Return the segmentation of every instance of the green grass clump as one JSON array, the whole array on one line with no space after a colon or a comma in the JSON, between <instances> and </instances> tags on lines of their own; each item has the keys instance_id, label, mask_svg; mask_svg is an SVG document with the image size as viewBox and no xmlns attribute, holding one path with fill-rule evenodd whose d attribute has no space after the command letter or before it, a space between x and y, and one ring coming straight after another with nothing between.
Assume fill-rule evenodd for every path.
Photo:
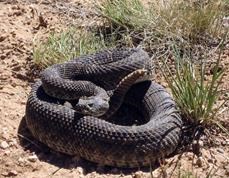
<instances>
[{"instance_id":1,"label":"green grass clump","mask_svg":"<svg viewBox=\"0 0 229 178\"><path fill-rule=\"evenodd\" d=\"M216 119L216 115L226 101L217 107L216 104L222 92L220 88L222 81L223 77L224 69L220 67L221 53L219 54L218 58L213 67L210 75L206 67L206 60L194 61L187 56L181 56L175 47L174 51L175 55L175 72L172 72L171 68L164 62L164 64L161 69L166 80L171 90L175 100L183 116L189 123L193 123L195 125L202 125L205 127L214 124L216 124L225 130Z\"/></svg>"},{"instance_id":2,"label":"green grass clump","mask_svg":"<svg viewBox=\"0 0 229 178\"><path fill-rule=\"evenodd\" d=\"M159 0L146 1L146 2L138 0L105 0L100 3L98 7L100 13L110 22L111 26L124 27L131 34L133 34L133 39L136 34L142 38L142 41L149 43L155 42L155 38L159 38L159 40L170 38L174 38L181 41L184 40L188 40L192 42L199 42L198 39L203 37L203 35L217 36L222 34L224 30L222 26L222 21L223 17L228 15L228 8L229 2L226 0L208 0L198 1L176 0L167 1Z\"/></svg>"},{"instance_id":3,"label":"green grass clump","mask_svg":"<svg viewBox=\"0 0 229 178\"><path fill-rule=\"evenodd\" d=\"M115 26L119 26L123 27L127 29L137 29L144 28L147 24L149 21L148 16L149 18L149 15L142 3L138 0L106 0L99 4L98 5L99 10L102 14L102 15L114 23Z\"/></svg>"},{"instance_id":4,"label":"green grass clump","mask_svg":"<svg viewBox=\"0 0 229 178\"><path fill-rule=\"evenodd\" d=\"M113 46L114 44L112 40L108 42L105 42L103 36L99 35L96 35L90 32L82 31L74 29L69 29L67 30L57 34L53 33L52 32L44 43L43 41L37 42L36 40L33 51L33 55L34 63L39 66L39 67L44 68L53 64L59 63L72 59L77 56L89 54L102 49Z\"/></svg>"}]
</instances>

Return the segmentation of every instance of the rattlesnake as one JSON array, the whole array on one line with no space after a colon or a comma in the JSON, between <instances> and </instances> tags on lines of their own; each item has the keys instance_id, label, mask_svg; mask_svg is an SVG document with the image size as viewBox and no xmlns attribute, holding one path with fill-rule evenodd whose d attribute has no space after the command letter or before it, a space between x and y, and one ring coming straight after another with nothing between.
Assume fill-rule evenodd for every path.
<instances>
[{"instance_id":1,"label":"rattlesnake","mask_svg":"<svg viewBox=\"0 0 229 178\"><path fill-rule=\"evenodd\" d=\"M26 109L26 120L28 127L35 138L44 143L55 150L71 155L78 155L88 160L105 165L124 167L135 167L148 165L165 156L173 152L177 146L179 142L181 131L182 121L173 100L163 87L149 80L145 80L136 75L142 75L142 69L148 69L151 67L149 57L143 50L137 48L133 49L115 49L102 51L94 54L81 57L62 64L57 64L50 67L41 73L41 80L35 83L28 98ZM141 125L124 126L116 123L108 113L108 117L103 117L109 109L105 102L120 102L119 96L123 97L123 102L135 106L142 112L145 123ZM65 99L72 103L71 99L78 99L83 93L82 104L88 104L88 98L94 102L97 100L90 97L94 95L105 98L100 102L96 104L106 105L99 114L94 116L77 112L71 107L65 105ZM131 74L135 75L143 81L133 84L127 83L128 90L124 96L118 88L115 94L115 88L122 86L126 87L126 80L122 81L122 79ZM90 112L94 112L92 109L95 105L86 107ZM56 99L57 95L64 98Z\"/></svg>"}]
</instances>

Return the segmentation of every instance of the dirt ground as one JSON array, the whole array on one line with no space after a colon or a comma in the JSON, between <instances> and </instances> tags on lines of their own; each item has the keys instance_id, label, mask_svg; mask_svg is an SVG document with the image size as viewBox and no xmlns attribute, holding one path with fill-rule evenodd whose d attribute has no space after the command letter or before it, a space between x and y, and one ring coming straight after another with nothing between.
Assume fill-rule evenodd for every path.
<instances>
[{"instance_id":1,"label":"dirt ground","mask_svg":"<svg viewBox=\"0 0 229 178\"><path fill-rule=\"evenodd\" d=\"M24 124L25 107L27 98L31 85L34 81L32 75L34 71L31 64L32 56L33 40L42 38L52 31L58 31L65 28L68 24L73 24L79 27L89 27L96 23L96 13L93 9L93 4L86 0L45 1L27 0L20 1L14 0L0 0L0 177L16 177L31 178L60 177L68 178L79 177L119 177L132 178L150 177L149 168L132 170L127 170L100 166L81 159L77 157L71 157L52 151L32 138L28 133ZM200 177L206 176L212 168L216 169L215 177L229 177L229 137L222 133L215 130L210 133L211 137L211 148L205 141L208 136L203 137L201 143L201 149L202 155L198 158L188 151L182 155L176 170L185 170L192 172ZM166 159L166 164L159 168L155 168L152 173L154 177L170 177L172 171L176 165L179 155ZM228 106L227 102L218 117L222 121L228 129L229 123L228 119L229 115ZM225 49L222 63L225 68L229 69L229 49ZM227 69L223 83L223 89L229 90L229 73ZM177 171L171 177L177 177ZM221 99L226 97L222 95Z\"/></svg>"}]
</instances>

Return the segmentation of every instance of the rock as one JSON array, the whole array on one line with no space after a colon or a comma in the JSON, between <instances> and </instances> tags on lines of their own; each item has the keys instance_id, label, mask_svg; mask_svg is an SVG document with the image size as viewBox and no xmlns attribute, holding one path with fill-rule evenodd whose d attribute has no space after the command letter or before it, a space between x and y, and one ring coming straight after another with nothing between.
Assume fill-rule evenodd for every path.
<instances>
[{"instance_id":1,"label":"rock","mask_svg":"<svg viewBox=\"0 0 229 178\"><path fill-rule=\"evenodd\" d=\"M35 155L30 156L28 157L28 161L32 162L36 162L38 159L39 158Z\"/></svg>"},{"instance_id":2,"label":"rock","mask_svg":"<svg viewBox=\"0 0 229 178\"><path fill-rule=\"evenodd\" d=\"M223 154L224 152L225 151L221 148L218 148L217 151L218 152Z\"/></svg>"},{"instance_id":3,"label":"rock","mask_svg":"<svg viewBox=\"0 0 229 178\"><path fill-rule=\"evenodd\" d=\"M199 167L202 167L203 165L203 158L202 157L198 157L196 161L196 165Z\"/></svg>"},{"instance_id":4,"label":"rock","mask_svg":"<svg viewBox=\"0 0 229 178\"><path fill-rule=\"evenodd\" d=\"M18 172L16 170L12 170L9 172L4 172L0 174L3 175L5 177L13 177L18 175Z\"/></svg>"},{"instance_id":5,"label":"rock","mask_svg":"<svg viewBox=\"0 0 229 178\"><path fill-rule=\"evenodd\" d=\"M78 167L77 166L76 171L79 175L83 175L84 173L84 171L82 167Z\"/></svg>"},{"instance_id":6,"label":"rock","mask_svg":"<svg viewBox=\"0 0 229 178\"><path fill-rule=\"evenodd\" d=\"M221 144L222 146L226 146L227 144L227 142L226 141L222 141Z\"/></svg>"},{"instance_id":7,"label":"rock","mask_svg":"<svg viewBox=\"0 0 229 178\"><path fill-rule=\"evenodd\" d=\"M215 161L213 159L209 158L208 161L210 163L214 163Z\"/></svg>"},{"instance_id":8,"label":"rock","mask_svg":"<svg viewBox=\"0 0 229 178\"><path fill-rule=\"evenodd\" d=\"M204 144L205 143L201 140L199 140L199 144L200 148L203 148Z\"/></svg>"},{"instance_id":9,"label":"rock","mask_svg":"<svg viewBox=\"0 0 229 178\"><path fill-rule=\"evenodd\" d=\"M4 140L9 140L10 138L10 137L9 133L5 132L2 132L2 135L1 135Z\"/></svg>"},{"instance_id":10,"label":"rock","mask_svg":"<svg viewBox=\"0 0 229 178\"><path fill-rule=\"evenodd\" d=\"M14 146L17 145L17 140L15 139L11 139L11 141L9 143L10 146Z\"/></svg>"},{"instance_id":11,"label":"rock","mask_svg":"<svg viewBox=\"0 0 229 178\"><path fill-rule=\"evenodd\" d=\"M0 42L4 41L7 37L6 35L1 35L0 38Z\"/></svg>"},{"instance_id":12,"label":"rock","mask_svg":"<svg viewBox=\"0 0 229 178\"><path fill-rule=\"evenodd\" d=\"M0 148L5 149L6 149L10 146L9 145L6 141L2 141L0 145Z\"/></svg>"},{"instance_id":13,"label":"rock","mask_svg":"<svg viewBox=\"0 0 229 178\"><path fill-rule=\"evenodd\" d=\"M191 152L187 152L185 155L186 158L188 158L188 160L193 160L194 154Z\"/></svg>"},{"instance_id":14,"label":"rock","mask_svg":"<svg viewBox=\"0 0 229 178\"><path fill-rule=\"evenodd\" d=\"M13 176L17 176L18 174L19 173L15 170L11 170L8 174L9 177Z\"/></svg>"},{"instance_id":15,"label":"rock","mask_svg":"<svg viewBox=\"0 0 229 178\"><path fill-rule=\"evenodd\" d=\"M25 163L25 159L20 157L18 160L19 163L21 164Z\"/></svg>"},{"instance_id":16,"label":"rock","mask_svg":"<svg viewBox=\"0 0 229 178\"><path fill-rule=\"evenodd\" d=\"M143 177L143 173L141 172L136 172L135 174L134 172L133 178L142 178Z\"/></svg>"},{"instance_id":17,"label":"rock","mask_svg":"<svg viewBox=\"0 0 229 178\"><path fill-rule=\"evenodd\" d=\"M229 145L229 139L227 139L225 140L227 145Z\"/></svg>"},{"instance_id":18,"label":"rock","mask_svg":"<svg viewBox=\"0 0 229 178\"><path fill-rule=\"evenodd\" d=\"M8 173L6 172L2 172L1 175L6 177L7 175L8 177Z\"/></svg>"}]
</instances>

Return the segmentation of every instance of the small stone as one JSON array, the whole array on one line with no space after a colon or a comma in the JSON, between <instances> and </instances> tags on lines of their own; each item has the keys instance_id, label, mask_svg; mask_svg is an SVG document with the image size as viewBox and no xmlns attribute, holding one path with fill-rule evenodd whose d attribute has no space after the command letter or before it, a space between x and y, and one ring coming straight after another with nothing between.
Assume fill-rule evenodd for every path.
<instances>
[{"instance_id":1,"label":"small stone","mask_svg":"<svg viewBox=\"0 0 229 178\"><path fill-rule=\"evenodd\" d=\"M20 157L18 160L19 163L24 163L25 161L25 159Z\"/></svg>"},{"instance_id":2,"label":"small stone","mask_svg":"<svg viewBox=\"0 0 229 178\"><path fill-rule=\"evenodd\" d=\"M3 53L0 57L2 60L6 58L7 56L4 54Z\"/></svg>"},{"instance_id":3,"label":"small stone","mask_svg":"<svg viewBox=\"0 0 229 178\"><path fill-rule=\"evenodd\" d=\"M4 177L8 176L8 173L7 172L2 172L1 175L6 176Z\"/></svg>"},{"instance_id":4,"label":"small stone","mask_svg":"<svg viewBox=\"0 0 229 178\"><path fill-rule=\"evenodd\" d=\"M227 145L229 145L229 139L227 139L225 140Z\"/></svg>"},{"instance_id":5,"label":"small stone","mask_svg":"<svg viewBox=\"0 0 229 178\"><path fill-rule=\"evenodd\" d=\"M202 157L198 157L196 161L196 165L199 167L202 167L203 165L203 158Z\"/></svg>"},{"instance_id":6,"label":"small stone","mask_svg":"<svg viewBox=\"0 0 229 178\"><path fill-rule=\"evenodd\" d=\"M209 163L214 163L214 160L210 158L208 160Z\"/></svg>"},{"instance_id":7,"label":"small stone","mask_svg":"<svg viewBox=\"0 0 229 178\"><path fill-rule=\"evenodd\" d=\"M28 157L28 161L32 162L36 162L38 159L39 158L35 155L30 156Z\"/></svg>"},{"instance_id":8,"label":"small stone","mask_svg":"<svg viewBox=\"0 0 229 178\"><path fill-rule=\"evenodd\" d=\"M18 174L19 173L15 170L11 170L8 174L7 176L11 177L12 176L17 176Z\"/></svg>"},{"instance_id":9,"label":"small stone","mask_svg":"<svg viewBox=\"0 0 229 178\"><path fill-rule=\"evenodd\" d=\"M193 156L194 156L192 152L187 152L185 155L186 158L188 158L188 160L193 160Z\"/></svg>"},{"instance_id":10,"label":"small stone","mask_svg":"<svg viewBox=\"0 0 229 178\"><path fill-rule=\"evenodd\" d=\"M6 35L1 35L0 38L0 42L4 41L7 37Z\"/></svg>"},{"instance_id":11,"label":"small stone","mask_svg":"<svg viewBox=\"0 0 229 178\"><path fill-rule=\"evenodd\" d=\"M199 140L199 145L201 149L204 145L203 141L201 140Z\"/></svg>"},{"instance_id":12,"label":"small stone","mask_svg":"<svg viewBox=\"0 0 229 178\"><path fill-rule=\"evenodd\" d=\"M135 174L134 172L133 178L139 178L143 177L143 176L142 172L136 172Z\"/></svg>"},{"instance_id":13,"label":"small stone","mask_svg":"<svg viewBox=\"0 0 229 178\"><path fill-rule=\"evenodd\" d=\"M83 175L84 171L82 167L77 167L76 172L80 174L78 175Z\"/></svg>"},{"instance_id":14,"label":"small stone","mask_svg":"<svg viewBox=\"0 0 229 178\"><path fill-rule=\"evenodd\" d=\"M6 149L10 146L9 145L6 141L2 141L0 145L0 148L5 149Z\"/></svg>"},{"instance_id":15,"label":"small stone","mask_svg":"<svg viewBox=\"0 0 229 178\"><path fill-rule=\"evenodd\" d=\"M17 143L16 139L12 139L9 143L10 147L11 146L17 145Z\"/></svg>"},{"instance_id":16,"label":"small stone","mask_svg":"<svg viewBox=\"0 0 229 178\"><path fill-rule=\"evenodd\" d=\"M226 141L222 141L221 144L222 146L226 146L227 144L227 142Z\"/></svg>"},{"instance_id":17,"label":"small stone","mask_svg":"<svg viewBox=\"0 0 229 178\"><path fill-rule=\"evenodd\" d=\"M218 148L217 151L218 152L223 154L224 152L225 151L221 148Z\"/></svg>"},{"instance_id":18,"label":"small stone","mask_svg":"<svg viewBox=\"0 0 229 178\"><path fill-rule=\"evenodd\" d=\"M7 127L3 127L2 129L2 133L6 133L10 131L9 130Z\"/></svg>"}]
</instances>

